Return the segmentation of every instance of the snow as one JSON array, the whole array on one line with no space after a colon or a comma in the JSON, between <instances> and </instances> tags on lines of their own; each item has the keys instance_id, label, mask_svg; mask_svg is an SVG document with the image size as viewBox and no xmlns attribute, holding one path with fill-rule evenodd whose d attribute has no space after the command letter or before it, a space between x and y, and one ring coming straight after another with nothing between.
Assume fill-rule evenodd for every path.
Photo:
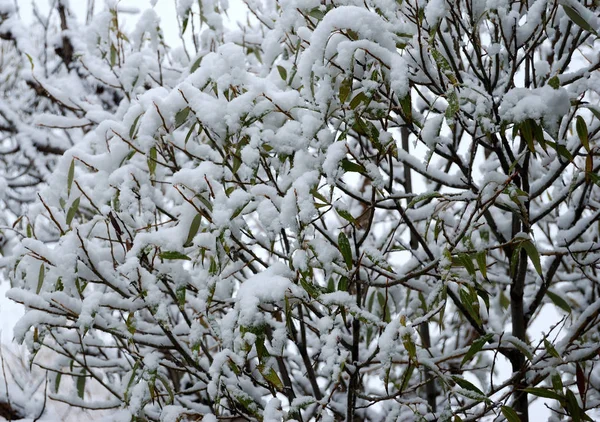
<instances>
[{"instance_id":1,"label":"snow","mask_svg":"<svg viewBox=\"0 0 600 422\"><path fill-rule=\"evenodd\" d=\"M557 121L569 112L570 104L570 98L565 88L555 89L549 86L544 87L531 89L521 88L514 88L508 91L502 100L500 107L500 115L502 119L508 122L520 123L528 119L539 121L543 119L544 124L548 126L551 131L558 131Z\"/></svg>"},{"instance_id":2,"label":"snow","mask_svg":"<svg viewBox=\"0 0 600 422\"><path fill-rule=\"evenodd\" d=\"M432 0L428 1L425 7L425 17L430 27L434 27L434 26L439 24L440 20L444 18L445 15L448 11L449 3L444 0Z\"/></svg>"},{"instance_id":3,"label":"snow","mask_svg":"<svg viewBox=\"0 0 600 422\"><path fill-rule=\"evenodd\" d=\"M275 265L262 272L251 277L242 283L236 295L236 307L239 313L238 323L243 326L251 326L259 324L262 318L258 310L258 306L265 303L271 303L281 306L285 298L301 298L305 297L305 292L287 278L289 271L286 267L281 264Z\"/></svg>"}]
</instances>

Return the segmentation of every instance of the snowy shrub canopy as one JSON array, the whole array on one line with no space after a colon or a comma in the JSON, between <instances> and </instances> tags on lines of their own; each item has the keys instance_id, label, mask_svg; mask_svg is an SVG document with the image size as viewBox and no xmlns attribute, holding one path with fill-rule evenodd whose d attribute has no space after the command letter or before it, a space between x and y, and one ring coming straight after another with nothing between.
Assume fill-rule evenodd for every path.
<instances>
[{"instance_id":1,"label":"snowy shrub canopy","mask_svg":"<svg viewBox=\"0 0 600 422\"><path fill-rule=\"evenodd\" d=\"M4 158L1 190L6 221L15 222L6 270L13 287L7 295L27 308L15 329L16 340L24 343L49 373L48 398L91 409L111 409L111 420L295 420L300 421L535 420L528 407L543 398L555 419L592 420L600 407L600 236L600 135L600 7L592 1L368 0L247 0L248 21L234 30L226 20L227 0L177 1L180 46L165 44L163 28L174 28L151 8L132 18L111 1L79 21L65 0L59 1L44 45L25 29L10 1L0 0L0 29L6 98L0 99L0 129ZM30 203L26 216L18 217L24 203Z\"/></svg>"}]
</instances>

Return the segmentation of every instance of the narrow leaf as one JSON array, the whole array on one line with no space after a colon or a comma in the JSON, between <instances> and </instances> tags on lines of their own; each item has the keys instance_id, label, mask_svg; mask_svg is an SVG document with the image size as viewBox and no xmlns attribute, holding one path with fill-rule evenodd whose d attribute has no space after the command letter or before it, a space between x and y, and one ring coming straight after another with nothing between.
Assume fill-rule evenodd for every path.
<instances>
[{"instance_id":1,"label":"narrow leaf","mask_svg":"<svg viewBox=\"0 0 600 422\"><path fill-rule=\"evenodd\" d=\"M501 406L501 412L508 422L520 422L521 420L516 411L510 407L506 406Z\"/></svg>"},{"instance_id":2,"label":"narrow leaf","mask_svg":"<svg viewBox=\"0 0 600 422\"><path fill-rule=\"evenodd\" d=\"M552 356L556 358L561 359L561 358L558 352L552 344L546 339L544 339L544 345L547 352Z\"/></svg>"},{"instance_id":3,"label":"narrow leaf","mask_svg":"<svg viewBox=\"0 0 600 422\"><path fill-rule=\"evenodd\" d=\"M191 110L190 107L185 107L185 108L177 112L175 116L175 127L179 127L184 124L188 117Z\"/></svg>"},{"instance_id":4,"label":"narrow leaf","mask_svg":"<svg viewBox=\"0 0 600 422\"><path fill-rule=\"evenodd\" d=\"M571 313L571 308L567 301L564 298L559 295L554 293L549 290L545 292L547 293L546 294L551 300L554 304L563 310L568 313Z\"/></svg>"},{"instance_id":5,"label":"narrow leaf","mask_svg":"<svg viewBox=\"0 0 600 422\"><path fill-rule=\"evenodd\" d=\"M166 251L160 253L159 256L161 259L174 260L190 260L192 259L188 256L184 254L177 251Z\"/></svg>"},{"instance_id":6,"label":"narrow leaf","mask_svg":"<svg viewBox=\"0 0 600 422\"><path fill-rule=\"evenodd\" d=\"M366 103L368 100L368 98L365 93L361 91L353 97L349 104L351 109L356 109L359 105L362 102Z\"/></svg>"},{"instance_id":7,"label":"narrow leaf","mask_svg":"<svg viewBox=\"0 0 600 422\"><path fill-rule=\"evenodd\" d=\"M363 173L365 172L365 168L361 165L353 162L345 158L340 162L340 167L347 172L352 172Z\"/></svg>"},{"instance_id":8,"label":"narrow leaf","mask_svg":"<svg viewBox=\"0 0 600 422\"><path fill-rule=\"evenodd\" d=\"M588 130L587 125L585 121L581 116L577 116L576 121L576 131L581 142L584 147L588 153L590 152L589 139Z\"/></svg>"},{"instance_id":9,"label":"narrow leaf","mask_svg":"<svg viewBox=\"0 0 600 422\"><path fill-rule=\"evenodd\" d=\"M530 241L525 241L522 245L525 250L537 273L542 277L542 269L539 254L534 244Z\"/></svg>"},{"instance_id":10,"label":"narrow leaf","mask_svg":"<svg viewBox=\"0 0 600 422\"><path fill-rule=\"evenodd\" d=\"M486 253L485 251L481 251L476 254L476 260L480 271L482 275L486 280L487 278L487 268L486 257Z\"/></svg>"},{"instance_id":11,"label":"narrow leaf","mask_svg":"<svg viewBox=\"0 0 600 422\"><path fill-rule=\"evenodd\" d=\"M351 223L355 223L356 221L355 219L349 211L343 210L337 209L339 210L336 210L339 215L346 220Z\"/></svg>"},{"instance_id":12,"label":"narrow leaf","mask_svg":"<svg viewBox=\"0 0 600 422\"><path fill-rule=\"evenodd\" d=\"M484 393L478 388L473 384L465 379L461 378L457 376L452 376L452 379L462 388L467 390L472 391L484 397Z\"/></svg>"},{"instance_id":13,"label":"narrow leaf","mask_svg":"<svg viewBox=\"0 0 600 422\"><path fill-rule=\"evenodd\" d=\"M39 294L42 288L45 274L45 266L43 262L40 266L38 277L38 282L36 292L36 294Z\"/></svg>"},{"instance_id":14,"label":"narrow leaf","mask_svg":"<svg viewBox=\"0 0 600 422\"><path fill-rule=\"evenodd\" d=\"M277 68L279 74L282 80L285 81L287 80L287 70L282 66L278 65Z\"/></svg>"},{"instance_id":15,"label":"narrow leaf","mask_svg":"<svg viewBox=\"0 0 600 422\"><path fill-rule=\"evenodd\" d=\"M110 64L112 68L116 63L117 55L117 50L114 45L115 44L111 44L110 49Z\"/></svg>"},{"instance_id":16,"label":"narrow leaf","mask_svg":"<svg viewBox=\"0 0 600 422\"><path fill-rule=\"evenodd\" d=\"M80 196L73 201L73 202L67 213L66 220L66 225L70 225L74 217L78 210L80 202Z\"/></svg>"},{"instance_id":17,"label":"narrow leaf","mask_svg":"<svg viewBox=\"0 0 600 422\"><path fill-rule=\"evenodd\" d=\"M349 96L352 90L352 77L350 76L342 81L340 85L339 92L339 99L342 104L345 103Z\"/></svg>"},{"instance_id":18,"label":"narrow leaf","mask_svg":"<svg viewBox=\"0 0 600 422\"><path fill-rule=\"evenodd\" d=\"M352 259L352 252L350 244L348 239L346 235L341 231L338 236L338 246L348 268L351 269L353 264Z\"/></svg>"},{"instance_id":19,"label":"narrow leaf","mask_svg":"<svg viewBox=\"0 0 600 422\"><path fill-rule=\"evenodd\" d=\"M553 399L561 402L565 399L562 396L551 390L545 388L533 387L529 387L531 388L527 388L523 389L523 391L529 394L539 397Z\"/></svg>"},{"instance_id":20,"label":"narrow leaf","mask_svg":"<svg viewBox=\"0 0 600 422\"><path fill-rule=\"evenodd\" d=\"M278 375L273 368L270 368L266 371L262 372L262 374L266 381L280 391L283 390L284 387L282 382Z\"/></svg>"},{"instance_id":21,"label":"narrow leaf","mask_svg":"<svg viewBox=\"0 0 600 422\"><path fill-rule=\"evenodd\" d=\"M201 221L201 215L197 214L192 221L188 233L185 243L183 245L184 247L188 247L192 245L193 240L199 229Z\"/></svg>"},{"instance_id":22,"label":"narrow leaf","mask_svg":"<svg viewBox=\"0 0 600 422\"><path fill-rule=\"evenodd\" d=\"M54 389L54 393L58 393L59 388L62 376L62 373L58 372L55 379Z\"/></svg>"},{"instance_id":23,"label":"narrow leaf","mask_svg":"<svg viewBox=\"0 0 600 422\"><path fill-rule=\"evenodd\" d=\"M586 157L585 168L585 179L588 184L592 180L591 176L593 173L593 155L589 152Z\"/></svg>"},{"instance_id":24,"label":"narrow leaf","mask_svg":"<svg viewBox=\"0 0 600 422\"><path fill-rule=\"evenodd\" d=\"M68 173L67 184L67 195L70 196L71 189L74 178L75 163L74 159L72 159Z\"/></svg>"},{"instance_id":25,"label":"narrow leaf","mask_svg":"<svg viewBox=\"0 0 600 422\"><path fill-rule=\"evenodd\" d=\"M137 125L139 121L143 114L141 114L137 116L129 130L129 136L132 140L133 139L137 131Z\"/></svg>"},{"instance_id":26,"label":"narrow leaf","mask_svg":"<svg viewBox=\"0 0 600 422\"><path fill-rule=\"evenodd\" d=\"M591 26L579 13L569 6L563 5L563 8L568 17L577 25L583 29L589 32L596 34L596 32Z\"/></svg>"},{"instance_id":27,"label":"narrow leaf","mask_svg":"<svg viewBox=\"0 0 600 422\"><path fill-rule=\"evenodd\" d=\"M573 392L568 388L566 391L566 400L567 398L566 408L572 418L572 422L581 422L581 409Z\"/></svg>"},{"instance_id":28,"label":"narrow leaf","mask_svg":"<svg viewBox=\"0 0 600 422\"><path fill-rule=\"evenodd\" d=\"M84 368L81 372L81 376L77 377L76 388L77 386L77 393L79 398L82 399L84 398L85 387L86 379L85 374L85 370Z\"/></svg>"},{"instance_id":29,"label":"narrow leaf","mask_svg":"<svg viewBox=\"0 0 600 422\"><path fill-rule=\"evenodd\" d=\"M493 338L493 334L490 333L485 335L474 341L469 349L463 358L462 363L461 361L461 366L472 359L475 355L477 353L482 350L482 349L487 342Z\"/></svg>"}]
</instances>

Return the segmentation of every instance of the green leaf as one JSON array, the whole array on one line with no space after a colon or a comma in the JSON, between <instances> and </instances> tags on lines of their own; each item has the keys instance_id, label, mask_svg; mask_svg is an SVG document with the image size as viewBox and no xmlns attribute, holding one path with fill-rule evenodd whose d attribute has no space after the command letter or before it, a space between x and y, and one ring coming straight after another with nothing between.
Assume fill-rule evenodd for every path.
<instances>
[{"instance_id":1,"label":"green leaf","mask_svg":"<svg viewBox=\"0 0 600 422\"><path fill-rule=\"evenodd\" d=\"M467 390L472 391L482 396L485 396L483 392L473 384L470 382L464 379L457 376L452 376L452 379L462 388Z\"/></svg>"},{"instance_id":2,"label":"green leaf","mask_svg":"<svg viewBox=\"0 0 600 422\"><path fill-rule=\"evenodd\" d=\"M579 13L569 6L563 5L563 8L568 17L577 25L583 29L596 35L598 35L594 29L591 26Z\"/></svg>"},{"instance_id":3,"label":"green leaf","mask_svg":"<svg viewBox=\"0 0 600 422\"><path fill-rule=\"evenodd\" d=\"M305 291L309 294L310 297L315 298L319 297L320 296L320 292L319 291L316 287L309 283L303 278L301 278L300 281L301 285Z\"/></svg>"},{"instance_id":4,"label":"green leaf","mask_svg":"<svg viewBox=\"0 0 600 422\"><path fill-rule=\"evenodd\" d=\"M278 375L273 368L269 368L268 370L261 372L266 381L280 391L283 390L284 387L282 382Z\"/></svg>"},{"instance_id":5,"label":"green leaf","mask_svg":"<svg viewBox=\"0 0 600 422\"><path fill-rule=\"evenodd\" d=\"M187 28L189 20L189 11L188 11L184 19L183 18L181 34L183 35L185 32Z\"/></svg>"},{"instance_id":6,"label":"green leaf","mask_svg":"<svg viewBox=\"0 0 600 422\"><path fill-rule=\"evenodd\" d=\"M352 257L352 252L350 244L348 239L346 235L341 231L338 236L338 246L348 268L351 269L353 264Z\"/></svg>"},{"instance_id":7,"label":"green leaf","mask_svg":"<svg viewBox=\"0 0 600 422\"><path fill-rule=\"evenodd\" d=\"M573 162L573 157L567 147L561 144L557 144L551 141L546 140L546 144L548 145L552 148L556 150L557 154L562 157L569 162Z\"/></svg>"},{"instance_id":8,"label":"green leaf","mask_svg":"<svg viewBox=\"0 0 600 422\"><path fill-rule=\"evenodd\" d=\"M431 50L431 54L435 61L437 65L444 73L449 72L451 72L452 69L448 61L443 55L443 54L433 47Z\"/></svg>"},{"instance_id":9,"label":"green leaf","mask_svg":"<svg viewBox=\"0 0 600 422\"><path fill-rule=\"evenodd\" d=\"M248 202L239 207L235 210L234 211L231 216L231 220L232 220L240 215L243 210L248 204L250 202Z\"/></svg>"},{"instance_id":10,"label":"green leaf","mask_svg":"<svg viewBox=\"0 0 600 422\"><path fill-rule=\"evenodd\" d=\"M36 294L39 294L42 288L45 274L45 267L44 263L41 263L38 276L38 283L37 285Z\"/></svg>"},{"instance_id":11,"label":"green leaf","mask_svg":"<svg viewBox=\"0 0 600 422\"><path fill-rule=\"evenodd\" d=\"M542 277L542 269L539 254L534 244L530 241L526 241L522 243L522 246L525 250L537 273Z\"/></svg>"},{"instance_id":12,"label":"green leaf","mask_svg":"<svg viewBox=\"0 0 600 422\"><path fill-rule=\"evenodd\" d=\"M551 390L545 388L531 387L530 388L526 388L521 391L523 391L529 394L536 395L534 396L545 398L553 399L561 402L565 399L562 396Z\"/></svg>"},{"instance_id":13,"label":"green leaf","mask_svg":"<svg viewBox=\"0 0 600 422\"><path fill-rule=\"evenodd\" d=\"M405 348L408 353L411 362L416 360L416 346L412 339L410 335L405 335L403 338L403 344Z\"/></svg>"},{"instance_id":14,"label":"green leaf","mask_svg":"<svg viewBox=\"0 0 600 422\"><path fill-rule=\"evenodd\" d=\"M464 289L461 289L459 292L460 299L462 304L472 318L479 323L481 323L481 318L479 312L478 305L478 301L476 295L474 298L471 294L471 292Z\"/></svg>"},{"instance_id":15,"label":"green leaf","mask_svg":"<svg viewBox=\"0 0 600 422\"><path fill-rule=\"evenodd\" d=\"M365 168L361 165L357 163L355 163L351 161L346 158L344 158L340 163L340 167L347 172L365 173Z\"/></svg>"},{"instance_id":16,"label":"green leaf","mask_svg":"<svg viewBox=\"0 0 600 422\"><path fill-rule=\"evenodd\" d=\"M155 147L152 147L149 152L149 156L147 160L147 163L150 175L154 177L155 173L157 162L157 151Z\"/></svg>"},{"instance_id":17,"label":"green leaf","mask_svg":"<svg viewBox=\"0 0 600 422\"><path fill-rule=\"evenodd\" d=\"M581 409L577 400L573 392L569 388L566 391L566 400L567 398L566 408L572 418L572 422L581 422Z\"/></svg>"},{"instance_id":18,"label":"green leaf","mask_svg":"<svg viewBox=\"0 0 600 422\"><path fill-rule=\"evenodd\" d=\"M364 92L360 91L362 92L357 93L350 102L350 108L354 110L358 107L361 102L368 103L369 99Z\"/></svg>"},{"instance_id":19,"label":"green leaf","mask_svg":"<svg viewBox=\"0 0 600 422\"><path fill-rule=\"evenodd\" d=\"M81 399L85 398L84 397L86 378L85 373L86 373L85 369L82 369L81 373L82 375L78 377L77 378L76 386L77 390L78 397Z\"/></svg>"},{"instance_id":20,"label":"green leaf","mask_svg":"<svg viewBox=\"0 0 600 422\"><path fill-rule=\"evenodd\" d=\"M320 200L321 201L325 204L329 204L329 201L320 193L318 191L316 187L313 187L310 192L315 198Z\"/></svg>"},{"instance_id":21,"label":"green leaf","mask_svg":"<svg viewBox=\"0 0 600 422\"><path fill-rule=\"evenodd\" d=\"M212 205L210 201L200 194L196 195L196 196L208 210L208 211L212 212Z\"/></svg>"},{"instance_id":22,"label":"green leaf","mask_svg":"<svg viewBox=\"0 0 600 422\"><path fill-rule=\"evenodd\" d=\"M445 117L449 120L453 119L457 112L459 111L460 107L457 94L453 91L448 96L447 100L448 104L448 106L445 112Z\"/></svg>"},{"instance_id":23,"label":"green leaf","mask_svg":"<svg viewBox=\"0 0 600 422\"><path fill-rule=\"evenodd\" d=\"M34 70L34 62L32 56L26 53L25 54L29 61L30 62L31 70Z\"/></svg>"},{"instance_id":24,"label":"green leaf","mask_svg":"<svg viewBox=\"0 0 600 422\"><path fill-rule=\"evenodd\" d=\"M337 290L340 291L348 291L349 284L349 280L346 276L342 276L338 282Z\"/></svg>"},{"instance_id":25,"label":"green leaf","mask_svg":"<svg viewBox=\"0 0 600 422\"><path fill-rule=\"evenodd\" d=\"M561 85L558 76L554 76L548 80L548 85L555 89L555 90L559 89Z\"/></svg>"},{"instance_id":26,"label":"green leaf","mask_svg":"<svg viewBox=\"0 0 600 422\"><path fill-rule=\"evenodd\" d=\"M411 208L412 207L418 203L429 199L442 197L442 195L438 192L430 192L428 193L427 193L415 196L409 203L407 207L407 208Z\"/></svg>"},{"instance_id":27,"label":"green leaf","mask_svg":"<svg viewBox=\"0 0 600 422\"><path fill-rule=\"evenodd\" d=\"M551 377L552 384L555 391L559 393L562 393L564 387L562 381L561 377L559 373L554 373Z\"/></svg>"},{"instance_id":28,"label":"green leaf","mask_svg":"<svg viewBox=\"0 0 600 422\"><path fill-rule=\"evenodd\" d=\"M529 150L535 155L535 147L533 141L533 129L531 123L531 119L527 119L521 123L519 127L521 136L526 142Z\"/></svg>"},{"instance_id":29,"label":"green leaf","mask_svg":"<svg viewBox=\"0 0 600 422\"><path fill-rule=\"evenodd\" d=\"M341 82L339 90L339 97L341 104L345 103L349 96L352 91L352 78L351 76L347 78L346 78Z\"/></svg>"},{"instance_id":30,"label":"green leaf","mask_svg":"<svg viewBox=\"0 0 600 422\"><path fill-rule=\"evenodd\" d=\"M547 289L546 294L551 300L554 304L563 310L568 313L571 313L572 311L571 307L565 299L557 294L554 293Z\"/></svg>"},{"instance_id":31,"label":"green leaf","mask_svg":"<svg viewBox=\"0 0 600 422\"><path fill-rule=\"evenodd\" d=\"M191 110L189 106L181 110L176 113L175 118L175 127L179 127L184 124L188 117Z\"/></svg>"},{"instance_id":32,"label":"green leaf","mask_svg":"<svg viewBox=\"0 0 600 422\"><path fill-rule=\"evenodd\" d=\"M129 333L133 335L136 331L136 323L134 315L134 312L130 312L126 320L126 327Z\"/></svg>"},{"instance_id":33,"label":"green leaf","mask_svg":"<svg viewBox=\"0 0 600 422\"><path fill-rule=\"evenodd\" d=\"M199 67L204 56L200 56L192 65L190 69L190 73L194 73Z\"/></svg>"},{"instance_id":34,"label":"green leaf","mask_svg":"<svg viewBox=\"0 0 600 422\"><path fill-rule=\"evenodd\" d=\"M520 342L516 341L509 340L521 353L531 361L533 358L533 356L531 352L527 347L523 346Z\"/></svg>"},{"instance_id":35,"label":"green leaf","mask_svg":"<svg viewBox=\"0 0 600 422\"><path fill-rule=\"evenodd\" d=\"M402 110L403 116L408 122L412 122L412 102L410 92L404 97L404 98L400 99L400 105Z\"/></svg>"},{"instance_id":36,"label":"green leaf","mask_svg":"<svg viewBox=\"0 0 600 422\"><path fill-rule=\"evenodd\" d=\"M111 44L110 49L110 64L112 68L116 63L117 55L117 50L114 45L115 44Z\"/></svg>"},{"instance_id":37,"label":"green leaf","mask_svg":"<svg viewBox=\"0 0 600 422\"><path fill-rule=\"evenodd\" d=\"M592 179L591 175L593 174L593 156L590 152L586 155L585 168L585 179L588 184Z\"/></svg>"},{"instance_id":38,"label":"green leaf","mask_svg":"<svg viewBox=\"0 0 600 422\"><path fill-rule=\"evenodd\" d=\"M170 384L165 377L157 373L157 377L167 391L170 400L168 403L170 404L174 402L174 394L173 389L172 389Z\"/></svg>"},{"instance_id":39,"label":"green leaf","mask_svg":"<svg viewBox=\"0 0 600 422\"><path fill-rule=\"evenodd\" d=\"M277 68L279 74L282 80L285 81L287 80L287 70L282 66L278 65Z\"/></svg>"},{"instance_id":40,"label":"green leaf","mask_svg":"<svg viewBox=\"0 0 600 422\"><path fill-rule=\"evenodd\" d=\"M62 376L62 372L61 374L60 372L56 374L54 386L54 393L58 393L59 388Z\"/></svg>"},{"instance_id":41,"label":"green leaf","mask_svg":"<svg viewBox=\"0 0 600 422\"><path fill-rule=\"evenodd\" d=\"M599 108L594 106L588 105L587 107L598 120L600 120L600 110Z\"/></svg>"},{"instance_id":42,"label":"green leaf","mask_svg":"<svg viewBox=\"0 0 600 422\"><path fill-rule=\"evenodd\" d=\"M192 259L188 256L184 254L177 251L166 251L160 253L159 256L161 259L174 260L190 260Z\"/></svg>"},{"instance_id":43,"label":"green leaf","mask_svg":"<svg viewBox=\"0 0 600 422\"><path fill-rule=\"evenodd\" d=\"M351 223L355 223L356 221L354 217L353 217L351 213L345 210L336 209L336 211L340 216L346 220Z\"/></svg>"},{"instance_id":44,"label":"green leaf","mask_svg":"<svg viewBox=\"0 0 600 422\"><path fill-rule=\"evenodd\" d=\"M70 196L71 189L74 178L75 165L75 161L76 160L72 159L69 169L67 179L67 195Z\"/></svg>"},{"instance_id":45,"label":"green leaf","mask_svg":"<svg viewBox=\"0 0 600 422\"><path fill-rule=\"evenodd\" d=\"M325 14L319 7L316 7L311 10L310 10L308 14L312 17L318 20L322 20L324 18Z\"/></svg>"},{"instance_id":46,"label":"green leaf","mask_svg":"<svg viewBox=\"0 0 600 422\"><path fill-rule=\"evenodd\" d=\"M545 152L547 152L547 148L545 139L541 125L537 124L534 120L531 120L531 125L533 130L534 138L540 145Z\"/></svg>"},{"instance_id":47,"label":"green leaf","mask_svg":"<svg viewBox=\"0 0 600 422\"><path fill-rule=\"evenodd\" d=\"M74 200L67 213L66 220L66 225L70 225L74 217L78 210L80 202L80 197L79 197Z\"/></svg>"},{"instance_id":48,"label":"green leaf","mask_svg":"<svg viewBox=\"0 0 600 422\"><path fill-rule=\"evenodd\" d=\"M201 221L201 215L197 214L192 221L188 233L185 243L184 242L183 247L187 247L192 246L192 244L193 240L199 229Z\"/></svg>"},{"instance_id":49,"label":"green leaf","mask_svg":"<svg viewBox=\"0 0 600 422\"><path fill-rule=\"evenodd\" d=\"M143 115L144 114L141 114L137 116L129 130L129 136L132 140L133 139L137 131L137 125L140 119Z\"/></svg>"},{"instance_id":50,"label":"green leaf","mask_svg":"<svg viewBox=\"0 0 600 422\"><path fill-rule=\"evenodd\" d=\"M485 335L474 341L465 355L461 363L461 366L465 364L466 362L470 361L473 356L477 353L482 350L486 343L493 338L493 334L490 333Z\"/></svg>"},{"instance_id":51,"label":"green leaf","mask_svg":"<svg viewBox=\"0 0 600 422\"><path fill-rule=\"evenodd\" d=\"M501 412L508 422L520 422L521 420L519 416L515 410L510 407L506 406L501 406Z\"/></svg>"},{"instance_id":52,"label":"green leaf","mask_svg":"<svg viewBox=\"0 0 600 422\"><path fill-rule=\"evenodd\" d=\"M486 255L486 251L483 250L476 253L476 259L480 272L485 279L487 279L487 270Z\"/></svg>"},{"instance_id":53,"label":"green leaf","mask_svg":"<svg viewBox=\"0 0 600 422\"><path fill-rule=\"evenodd\" d=\"M412 375L415 369L415 367L413 364L409 364L402 378L402 383L400 387L400 391L404 391L408 386Z\"/></svg>"},{"instance_id":54,"label":"green leaf","mask_svg":"<svg viewBox=\"0 0 600 422\"><path fill-rule=\"evenodd\" d=\"M585 121L581 116L577 116L576 119L576 130L579 138L582 144L588 153L590 153L589 139L588 134L588 129Z\"/></svg>"},{"instance_id":55,"label":"green leaf","mask_svg":"<svg viewBox=\"0 0 600 422\"><path fill-rule=\"evenodd\" d=\"M552 356L556 358L561 359L560 355L559 354L553 345L545 338L544 339L544 345L547 352Z\"/></svg>"},{"instance_id":56,"label":"green leaf","mask_svg":"<svg viewBox=\"0 0 600 422\"><path fill-rule=\"evenodd\" d=\"M134 383L136 373L139 368L140 364L140 360L136 360L132 369L131 375L128 381L128 383L126 389L124 393L125 401L128 402L129 395L129 391L132 386Z\"/></svg>"},{"instance_id":57,"label":"green leaf","mask_svg":"<svg viewBox=\"0 0 600 422\"><path fill-rule=\"evenodd\" d=\"M455 259L459 264L460 262L459 266L463 266L467 271L470 275L475 276L475 268L473 264L471 255L470 255L463 253L459 253ZM454 260L453 258L453 262L454 264Z\"/></svg>"},{"instance_id":58,"label":"green leaf","mask_svg":"<svg viewBox=\"0 0 600 422\"><path fill-rule=\"evenodd\" d=\"M186 299L186 294L187 290L185 286L180 286L182 287L177 288L176 292L176 296L179 306L182 307L185 305Z\"/></svg>"}]
</instances>

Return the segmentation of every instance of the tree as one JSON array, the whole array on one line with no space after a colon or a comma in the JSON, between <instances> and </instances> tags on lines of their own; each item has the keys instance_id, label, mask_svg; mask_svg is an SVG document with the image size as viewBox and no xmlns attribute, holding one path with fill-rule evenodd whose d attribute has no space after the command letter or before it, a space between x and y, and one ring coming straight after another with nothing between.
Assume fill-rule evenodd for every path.
<instances>
[{"instance_id":1,"label":"tree","mask_svg":"<svg viewBox=\"0 0 600 422\"><path fill-rule=\"evenodd\" d=\"M0 111L0 133L2 137L2 148L0 152L0 167L1 171L0 188L1 217L3 225L10 226L18 219L23 218L28 205L38 200L37 193L39 186L45 183L55 167L57 160L72 146L117 109L123 90L113 88L111 79L103 80L101 75L95 74L89 70L102 71L97 62L107 57L105 46L75 38L75 34L84 33L86 29L99 30L92 25L86 26L81 24L74 18L65 2L60 1L55 4L49 14L45 14L33 3L33 22L22 21L18 8L7 2L0 3L0 70L2 77ZM10 229L4 232L7 241L15 238ZM5 254L11 254L9 247Z\"/></svg>"},{"instance_id":2,"label":"tree","mask_svg":"<svg viewBox=\"0 0 600 422\"><path fill-rule=\"evenodd\" d=\"M600 301L598 285L600 196L597 158L600 111L598 99L598 5L588 1L457 2L325 1L246 2L252 18L237 30L226 30L222 20L226 1L179 2L178 16L183 48L166 48L155 12L144 11L135 30L126 34L113 7L80 28L95 35L85 49L68 33L79 64L115 92L115 107L94 122L81 141L62 155L46 188L19 227L23 235L10 264L11 298L27 306L27 313L14 330L33 352L52 351L55 359L44 365L51 375L50 398L86 408L115 409L122 420L187 420L229 418L249 420L492 420L527 421L530 399L547 398L555 419L591 420L600 403L598 370ZM533 333L532 324L545 315L544 309L558 309L564 316L546 333ZM509 360L513 373L499 381L494 368L501 357ZM91 383L96 391L89 402L85 391Z\"/></svg>"}]
</instances>

